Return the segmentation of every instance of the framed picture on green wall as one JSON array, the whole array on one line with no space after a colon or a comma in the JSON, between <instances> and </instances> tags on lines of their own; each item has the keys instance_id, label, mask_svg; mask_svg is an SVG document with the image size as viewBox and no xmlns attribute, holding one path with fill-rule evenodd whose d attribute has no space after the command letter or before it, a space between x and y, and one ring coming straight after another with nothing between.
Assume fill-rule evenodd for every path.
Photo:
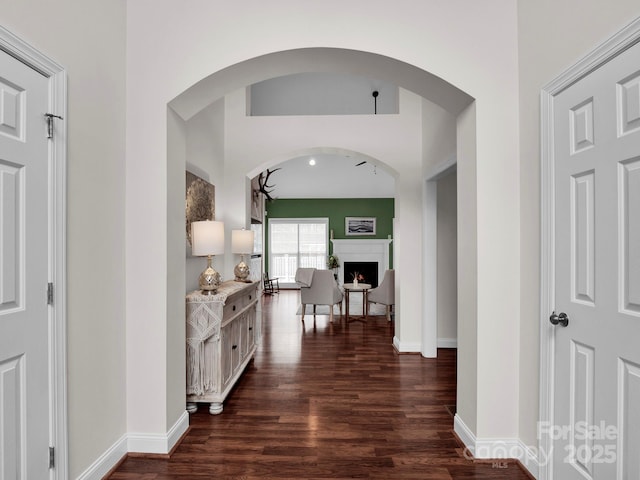
<instances>
[{"instance_id":1,"label":"framed picture on green wall","mask_svg":"<svg viewBox=\"0 0 640 480\"><path fill-rule=\"evenodd\" d=\"M347 236L360 235L376 235L376 217L345 217L345 233Z\"/></svg>"}]
</instances>

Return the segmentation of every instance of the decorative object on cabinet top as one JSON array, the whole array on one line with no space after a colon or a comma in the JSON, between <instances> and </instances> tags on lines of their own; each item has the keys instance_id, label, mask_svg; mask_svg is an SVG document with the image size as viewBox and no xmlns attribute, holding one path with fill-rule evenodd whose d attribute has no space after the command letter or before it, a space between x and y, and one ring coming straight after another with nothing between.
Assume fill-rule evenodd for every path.
<instances>
[{"instance_id":1,"label":"decorative object on cabinet top","mask_svg":"<svg viewBox=\"0 0 640 480\"><path fill-rule=\"evenodd\" d=\"M199 278L199 285L203 294L210 294L215 292L221 281L220 274L214 270L211 264L212 256L224 253L224 226L223 222L206 220L204 221L195 221L191 223L192 233L192 255L197 256L207 256L207 267L201 274Z\"/></svg>"},{"instance_id":2,"label":"decorative object on cabinet top","mask_svg":"<svg viewBox=\"0 0 640 480\"><path fill-rule=\"evenodd\" d=\"M186 194L185 205L186 228L187 240L190 246L192 244L191 231L191 223L195 221L210 220L215 220L215 186L191 172L186 171Z\"/></svg>"},{"instance_id":3,"label":"decorative object on cabinet top","mask_svg":"<svg viewBox=\"0 0 640 480\"><path fill-rule=\"evenodd\" d=\"M250 273L250 268L245 262L244 255L252 253L254 246L254 231L243 229L241 230L232 230L232 253L241 255L241 261L234 267L235 281L240 282L250 283L249 277Z\"/></svg>"}]
</instances>

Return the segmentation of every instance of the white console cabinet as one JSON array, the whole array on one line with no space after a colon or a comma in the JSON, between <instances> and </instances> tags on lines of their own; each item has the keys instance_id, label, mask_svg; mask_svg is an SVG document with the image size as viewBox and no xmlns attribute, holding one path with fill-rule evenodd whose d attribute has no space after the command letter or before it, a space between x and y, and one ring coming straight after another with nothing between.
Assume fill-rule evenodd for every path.
<instances>
[{"instance_id":1,"label":"white console cabinet","mask_svg":"<svg viewBox=\"0 0 640 480\"><path fill-rule=\"evenodd\" d=\"M214 415L223 412L223 402L253 356L260 336L260 320L257 315L258 295L258 282L246 283L228 281L221 284L214 295L205 295L197 290L186 295L187 389L187 409L191 414L197 410L197 403L210 403L209 412Z\"/></svg>"}]
</instances>

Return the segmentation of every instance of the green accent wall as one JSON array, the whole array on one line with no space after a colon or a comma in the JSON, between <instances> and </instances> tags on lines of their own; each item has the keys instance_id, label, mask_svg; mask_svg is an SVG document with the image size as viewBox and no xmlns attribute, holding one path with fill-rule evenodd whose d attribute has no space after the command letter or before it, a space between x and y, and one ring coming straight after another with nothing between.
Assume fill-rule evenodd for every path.
<instances>
[{"instance_id":1,"label":"green accent wall","mask_svg":"<svg viewBox=\"0 0 640 480\"><path fill-rule=\"evenodd\" d=\"M265 239L264 253L266 268L268 272L268 218L329 218L329 231L333 230L333 239L382 239L393 238L394 198L349 198L347 199L278 199L266 203L265 208L266 212ZM345 217L376 217L376 235L363 235L359 236L353 235L345 236ZM392 262L393 256L393 243L391 243L390 258L390 268L393 268ZM332 252L332 242L329 243L330 255Z\"/></svg>"}]
</instances>

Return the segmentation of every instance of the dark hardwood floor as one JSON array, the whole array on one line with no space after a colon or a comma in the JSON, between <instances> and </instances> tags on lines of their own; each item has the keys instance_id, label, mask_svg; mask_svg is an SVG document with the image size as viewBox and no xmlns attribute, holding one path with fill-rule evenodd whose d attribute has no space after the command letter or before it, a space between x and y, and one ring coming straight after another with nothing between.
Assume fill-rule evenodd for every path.
<instances>
[{"instance_id":1,"label":"dark hardwood floor","mask_svg":"<svg viewBox=\"0 0 640 480\"><path fill-rule=\"evenodd\" d=\"M298 292L282 291L276 295L263 297L263 338L253 361L225 403L223 414L212 416L204 404L190 419L191 428L169 458L130 455L108 478L112 480L135 479L153 480L160 479L344 479L348 478L445 480L458 479L531 479L517 463L469 460L452 430L456 398L456 350L440 349L437 359L426 359L418 355L398 355L392 347L393 327L384 316L372 317L367 323L353 322L347 325L338 315L330 325L327 316L306 316L303 324L295 313L298 305Z\"/></svg>"}]
</instances>

